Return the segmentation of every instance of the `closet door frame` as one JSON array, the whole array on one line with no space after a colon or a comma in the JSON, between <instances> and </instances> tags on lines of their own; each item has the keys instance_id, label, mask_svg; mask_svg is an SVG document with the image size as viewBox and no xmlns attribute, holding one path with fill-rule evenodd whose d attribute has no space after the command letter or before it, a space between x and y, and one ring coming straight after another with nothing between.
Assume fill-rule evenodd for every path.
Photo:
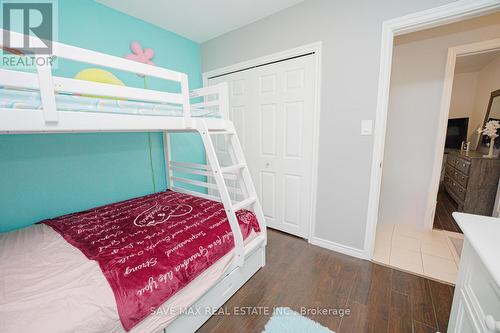
<instances>
[{"instance_id":1,"label":"closet door frame","mask_svg":"<svg viewBox=\"0 0 500 333\"><path fill-rule=\"evenodd\" d=\"M252 68L277 61L283 61L292 58L312 53L315 58L315 90L313 114L313 133L311 169L311 177L312 181L311 185L310 214L310 221L307 239L311 243L316 243L315 239L321 240L321 237L315 237L316 214L317 194L318 158L319 136L321 101L321 93L322 89L321 84L321 58L322 42L318 41L313 43L287 50L275 53L249 60L203 73L203 85L208 87L210 78L234 72Z\"/></svg>"}]
</instances>

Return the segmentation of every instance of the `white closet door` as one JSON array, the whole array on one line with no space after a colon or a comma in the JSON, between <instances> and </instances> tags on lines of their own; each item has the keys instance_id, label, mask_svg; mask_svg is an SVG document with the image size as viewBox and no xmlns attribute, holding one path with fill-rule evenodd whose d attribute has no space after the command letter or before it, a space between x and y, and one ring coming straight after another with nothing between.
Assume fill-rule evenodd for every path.
<instances>
[{"instance_id":1,"label":"white closet door","mask_svg":"<svg viewBox=\"0 0 500 333\"><path fill-rule=\"evenodd\" d=\"M214 78L209 80L209 84L228 82L230 89L230 118L234 123L238 134L261 202L268 226L289 233L302 237L308 236L311 219L312 174L313 113L315 98L315 55L309 55ZM221 151L223 144L217 144Z\"/></svg>"}]
</instances>

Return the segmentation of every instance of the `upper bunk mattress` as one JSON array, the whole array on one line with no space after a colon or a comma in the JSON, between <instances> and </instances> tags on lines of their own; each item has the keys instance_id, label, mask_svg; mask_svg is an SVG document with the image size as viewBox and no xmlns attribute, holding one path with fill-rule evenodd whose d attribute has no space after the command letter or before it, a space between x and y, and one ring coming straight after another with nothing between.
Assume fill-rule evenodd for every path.
<instances>
[{"instance_id":1,"label":"upper bunk mattress","mask_svg":"<svg viewBox=\"0 0 500 333\"><path fill-rule=\"evenodd\" d=\"M183 117L183 111L181 107L177 105L142 102L130 100L115 99L93 96L88 96L58 93L56 96L56 103L58 111L88 112L128 114L158 116ZM41 109L42 103L39 91L33 90L29 90L11 89L7 87L0 87L0 108L37 110ZM191 117L216 118L221 118L218 109L211 109L191 108Z\"/></svg>"},{"instance_id":2,"label":"upper bunk mattress","mask_svg":"<svg viewBox=\"0 0 500 333\"><path fill-rule=\"evenodd\" d=\"M0 331L89 332L124 332L124 327L132 332L153 332L168 325L182 310L192 304L223 276L231 262L234 245L227 220L221 203L170 191L159 193L58 218L18 231L0 235L0 266L2 270L0 277ZM242 231L247 243L259 228L254 215L247 211L238 211L238 217ZM171 310L154 313L159 306ZM199 235L199 241L193 241L193 235Z\"/></svg>"}]
</instances>

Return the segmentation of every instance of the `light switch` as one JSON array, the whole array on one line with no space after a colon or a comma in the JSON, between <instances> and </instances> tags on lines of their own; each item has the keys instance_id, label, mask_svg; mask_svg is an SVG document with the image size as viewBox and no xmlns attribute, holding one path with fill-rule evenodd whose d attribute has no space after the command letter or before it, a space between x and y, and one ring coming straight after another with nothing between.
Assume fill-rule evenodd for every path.
<instances>
[{"instance_id":1,"label":"light switch","mask_svg":"<svg viewBox=\"0 0 500 333\"><path fill-rule=\"evenodd\" d=\"M361 123L361 135L372 135L373 129L373 121L371 120L362 120Z\"/></svg>"}]
</instances>

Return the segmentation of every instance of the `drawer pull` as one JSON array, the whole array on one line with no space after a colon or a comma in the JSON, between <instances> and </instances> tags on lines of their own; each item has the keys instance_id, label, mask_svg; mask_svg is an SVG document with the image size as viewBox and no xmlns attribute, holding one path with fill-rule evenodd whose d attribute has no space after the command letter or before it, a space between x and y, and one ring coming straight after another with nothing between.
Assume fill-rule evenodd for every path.
<instances>
[{"instance_id":1,"label":"drawer pull","mask_svg":"<svg viewBox=\"0 0 500 333\"><path fill-rule=\"evenodd\" d=\"M485 324L489 331L500 333L500 321L496 321L495 318L491 315L487 315L485 318Z\"/></svg>"}]
</instances>

